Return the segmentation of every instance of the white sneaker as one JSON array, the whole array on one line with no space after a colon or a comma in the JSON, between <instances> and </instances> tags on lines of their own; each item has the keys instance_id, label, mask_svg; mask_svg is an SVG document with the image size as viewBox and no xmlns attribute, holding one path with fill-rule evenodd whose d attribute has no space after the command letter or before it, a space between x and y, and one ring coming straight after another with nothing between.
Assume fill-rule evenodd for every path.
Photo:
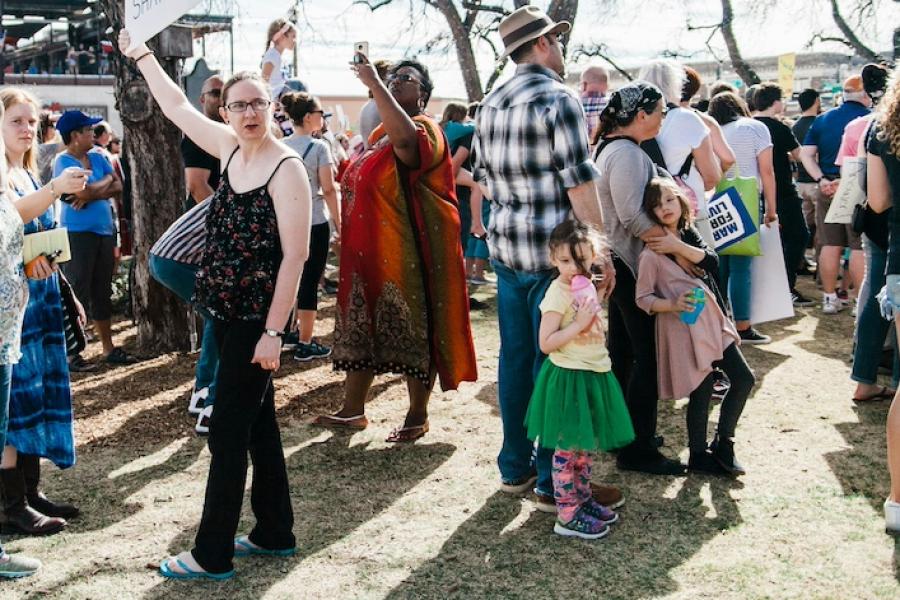
<instances>
[{"instance_id":1,"label":"white sneaker","mask_svg":"<svg viewBox=\"0 0 900 600\"><path fill-rule=\"evenodd\" d=\"M209 424L213 411L214 405L209 405L204 408L198 416L195 426L195 431L198 435L205 436L209 435Z\"/></svg>"},{"instance_id":2,"label":"white sneaker","mask_svg":"<svg viewBox=\"0 0 900 600\"><path fill-rule=\"evenodd\" d=\"M836 294L828 294L823 294L822 310L824 314L836 314L840 311L842 307Z\"/></svg>"},{"instance_id":3,"label":"white sneaker","mask_svg":"<svg viewBox=\"0 0 900 600\"><path fill-rule=\"evenodd\" d=\"M900 503L887 499L884 504L885 522L885 526L886 532L894 534L900 534Z\"/></svg>"},{"instance_id":4,"label":"white sneaker","mask_svg":"<svg viewBox=\"0 0 900 600\"><path fill-rule=\"evenodd\" d=\"M202 413L204 404L209 394L209 387L205 387L194 391L191 396L188 410L189 414L198 415Z\"/></svg>"}]
</instances>

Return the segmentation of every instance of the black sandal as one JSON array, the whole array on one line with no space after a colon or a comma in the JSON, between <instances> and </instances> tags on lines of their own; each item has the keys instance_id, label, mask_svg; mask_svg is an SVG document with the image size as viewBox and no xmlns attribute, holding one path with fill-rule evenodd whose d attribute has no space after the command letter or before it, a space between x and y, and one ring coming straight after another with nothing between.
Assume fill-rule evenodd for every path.
<instances>
[{"instance_id":1,"label":"black sandal","mask_svg":"<svg viewBox=\"0 0 900 600\"><path fill-rule=\"evenodd\" d=\"M106 356L105 361L110 364L127 365L138 363L139 359L126 353L122 348L116 347Z\"/></svg>"}]
</instances>

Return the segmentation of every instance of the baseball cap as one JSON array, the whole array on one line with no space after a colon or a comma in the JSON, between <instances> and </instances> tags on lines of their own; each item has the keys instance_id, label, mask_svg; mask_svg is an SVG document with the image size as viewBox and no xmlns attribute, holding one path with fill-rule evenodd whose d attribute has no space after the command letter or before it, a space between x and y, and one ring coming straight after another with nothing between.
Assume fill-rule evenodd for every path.
<instances>
[{"instance_id":1,"label":"baseball cap","mask_svg":"<svg viewBox=\"0 0 900 600\"><path fill-rule=\"evenodd\" d=\"M843 84L843 90L846 92L862 92L864 91L862 79L861 75L854 75L846 79Z\"/></svg>"},{"instance_id":2,"label":"baseball cap","mask_svg":"<svg viewBox=\"0 0 900 600\"><path fill-rule=\"evenodd\" d=\"M62 134L67 134L73 131L84 128L89 126L93 126L103 121L103 117L91 117L80 111L76 110L68 110L61 115L56 124L56 129Z\"/></svg>"}]
</instances>

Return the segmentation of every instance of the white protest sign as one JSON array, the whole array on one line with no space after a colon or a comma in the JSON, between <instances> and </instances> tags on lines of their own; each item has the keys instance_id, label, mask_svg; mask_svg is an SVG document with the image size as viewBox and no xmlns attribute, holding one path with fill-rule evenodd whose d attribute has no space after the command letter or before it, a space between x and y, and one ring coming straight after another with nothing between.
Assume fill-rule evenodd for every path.
<instances>
[{"instance_id":1,"label":"white protest sign","mask_svg":"<svg viewBox=\"0 0 900 600\"><path fill-rule=\"evenodd\" d=\"M779 228L776 223L773 227L766 225L760 227L760 243L763 255L752 258L751 265L751 277L750 322L756 324L794 317L794 310L783 255Z\"/></svg>"},{"instance_id":2,"label":"white protest sign","mask_svg":"<svg viewBox=\"0 0 900 600\"><path fill-rule=\"evenodd\" d=\"M841 176L838 189L829 206L824 222L829 223L847 224L851 223L854 206L866 202L866 196L860 185L860 178L866 177L866 157L849 157L844 159L841 169Z\"/></svg>"},{"instance_id":3,"label":"white protest sign","mask_svg":"<svg viewBox=\"0 0 900 600\"><path fill-rule=\"evenodd\" d=\"M129 50L147 41L155 35L173 23L192 8L199 3L199 0L125 0L125 27L131 35L131 46Z\"/></svg>"}]
</instances>

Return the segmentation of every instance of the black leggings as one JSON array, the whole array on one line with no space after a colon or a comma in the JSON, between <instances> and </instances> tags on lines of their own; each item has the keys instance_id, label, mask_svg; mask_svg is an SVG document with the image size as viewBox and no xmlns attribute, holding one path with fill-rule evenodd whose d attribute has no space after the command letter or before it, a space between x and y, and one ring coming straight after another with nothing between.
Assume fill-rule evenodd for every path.
<instances>
[{"instance_id":1,"label":"black leggings","mask_svg":"<svg viewBox=\"0 0 900 600\"><path fill-rule=\"evenodd\" d=\"M735 342L724 351L723 358L712 365L723 370L730 382L730 387L722 402L717 429L718 436L724 439L733 438L737 423L741 415L747 398L756 381L746 361ZM709 417L709 405L713 389L714 373L710 373L690 395L687 411L687 425L690 451L694 453L706 451L707 446L707 428Z\"/></svg>"},{"instance_id":2,"label":"black leggings","mask_svg":"<svg viewBox=\"0 0 900 600\"><path fill-rule=\"evenodd\" d=\"M652 441L656 434L658 397L655 334L655 317L649 315L637 306L635 300L636 281L631 271L620 258L614 256L613 260L616 276L616 285L609 301L609 326L608 345L613 372L623 389L627 407L632 421L636 437L628 449L638 453L656 451Z\"/></svg>"},{"instance_id":3,"label":"black leggings","mask_svg":"<svg viewBox=\"0 0 900 600\"><path fill-rule=\"evenodd\" d=\"M309 254L303 268L298 294L298 306L300 310L317 310L318 290L318 285L324 271L329 250L330 232L330 227L328 222L311 226L310 234Z\"/></svg>"}]
</instances>

